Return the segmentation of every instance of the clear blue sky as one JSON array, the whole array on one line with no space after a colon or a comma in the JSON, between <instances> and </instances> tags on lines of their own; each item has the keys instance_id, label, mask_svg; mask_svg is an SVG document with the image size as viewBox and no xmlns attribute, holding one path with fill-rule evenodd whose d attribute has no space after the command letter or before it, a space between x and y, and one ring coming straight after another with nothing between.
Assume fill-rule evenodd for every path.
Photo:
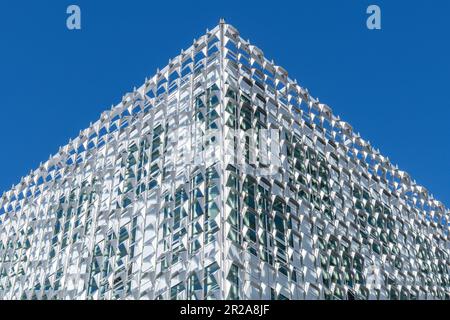
<instances>
[{"instance_id":1,"label":"clear blue sky","mask_svg":"<svg viewBox=\"0 0 450 320\"><path fill-rule=\"evenodd\" d=\"M349 0L269 1L156 1L45 0L37 1L7 0L0 3L0 105L1 109L0 194L16 183L61 146L98 118L102 111L119 102L123 94L142 84L146 76L152 76L157 68L162 67L208 28L213 28L221 17L239 29L242 36L261 48L267 57L283 67L316 97L328 105L392 161L432 192L436 197L450 207L450 59L450 0L419 1ZM69 31L66 27L66 7L71 4L80 5L82 12L82 31ZM382 11L382 31L369 31L366 27L366 9L369 4L378 4Z\"/></svg>"}]
</instances>

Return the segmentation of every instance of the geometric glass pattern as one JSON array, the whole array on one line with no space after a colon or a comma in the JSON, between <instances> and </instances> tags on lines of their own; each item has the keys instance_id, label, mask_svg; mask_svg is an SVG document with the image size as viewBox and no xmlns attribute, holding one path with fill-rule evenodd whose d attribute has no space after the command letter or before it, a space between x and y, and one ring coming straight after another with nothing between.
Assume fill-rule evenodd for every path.
<instances>
[{"instance_id":1,"label":"geometric glass pattern","mask_svg":"<svg viewBox=\"0 0 450 320\"><path fill-rule=\"evenodd\" d=\"M219 25L201 37L139 88L124 96L119 104L102 113L101 117L0 198L0 298L6 299L450 299L449 252L449 211L426 190L363 139L346 123L289 77L284 69L265 58L262 51L242 38L236 29L222 20Z\"/></svg>"}]
</instances>

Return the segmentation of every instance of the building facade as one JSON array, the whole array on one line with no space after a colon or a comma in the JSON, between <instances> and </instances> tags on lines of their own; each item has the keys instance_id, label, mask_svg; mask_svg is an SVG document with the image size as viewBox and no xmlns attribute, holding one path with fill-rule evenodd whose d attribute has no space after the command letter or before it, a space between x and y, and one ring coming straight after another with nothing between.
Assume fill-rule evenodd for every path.
<instances>
[{"instance_id":1,"label":"building facade","mask_svg":"<svg viewBox=\"0 0 450 320\"><path fill-rule=\"evenodd\" d=\"M266 59L261 50L242 39L235 28L222 22L206 33L139 88L124 96L119 104L101 114L100 118L0 198L0 298L6 299L450 299L449 254L449 211L426 190L360 137L350 126L291 79L283 68Z\"/></svg>"}]
</instances>

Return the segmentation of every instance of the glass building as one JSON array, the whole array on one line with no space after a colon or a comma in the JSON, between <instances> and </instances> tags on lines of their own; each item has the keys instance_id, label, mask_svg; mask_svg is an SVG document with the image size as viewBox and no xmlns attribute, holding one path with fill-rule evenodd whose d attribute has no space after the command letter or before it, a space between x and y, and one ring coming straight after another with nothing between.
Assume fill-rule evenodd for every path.
<instances>
[{"instance_id":1,"label":"glass building","mask_svg":"<svg viewBox=\"0 0 450 320\"><path fill-rule=\"evenodd\" d=\"M351 126L332 113L331 108L309 95L308 91L289 78L286 70L265 58L262 51L242 38L234 27L221 21L219 25L201 37L139 88L125 95L119 104L102 113L101 117L0 198L0 298L5 299L450 299L449 258L449 210L354 131Z\"/></svg>"}]
</instances>

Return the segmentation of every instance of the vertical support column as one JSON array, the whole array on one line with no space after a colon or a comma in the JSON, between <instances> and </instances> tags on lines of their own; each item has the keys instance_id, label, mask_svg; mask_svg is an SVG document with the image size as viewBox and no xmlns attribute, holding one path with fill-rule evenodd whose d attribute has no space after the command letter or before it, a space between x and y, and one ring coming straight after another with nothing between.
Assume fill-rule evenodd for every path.
<instances>
[{"instance_id":1,"label":"vertical support column","mask_svg":"<svg viewBox=\"0 0 450 320\"><path fill-rule=\"evenodd\" d=\"M226 277L225 270L225 243L226 239L225 232L225 203L224 199L225 191L225 144L224 133L225 111L224 99L225 95L225 85L224 56L224 45L225 21L221 18L219 23L220 43L220 89L221 93L220 102L220 112L221 124L220 131L221 137L220 141L221 145L221 173L220 177L221 193L220 216L220 246L221 254L220 252L221 261L219 262L221 275L220 283L221 297L222 300L226 299L225 292Z\"/></svg>"}]
</instances>

